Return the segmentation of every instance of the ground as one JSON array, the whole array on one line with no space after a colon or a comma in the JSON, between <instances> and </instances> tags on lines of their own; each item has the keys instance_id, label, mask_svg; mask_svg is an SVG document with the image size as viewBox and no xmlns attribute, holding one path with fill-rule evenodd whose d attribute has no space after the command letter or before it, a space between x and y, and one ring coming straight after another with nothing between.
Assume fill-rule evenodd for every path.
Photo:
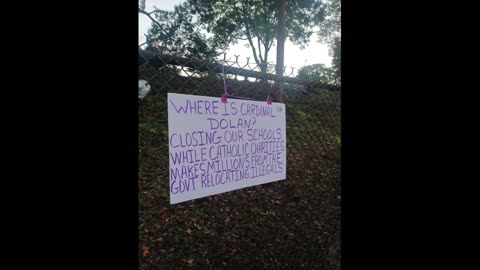
<instances>
[{"instance_id":1,"label":"ground","mask_svg":"<svg viewBox=\"0 0 480 270\"><path fill-rule=\"evenodd\" d=\"M198 84L192 79L181 84L177 79L163 80L159 75L157 82L149 80L154 90L139 102L139 205L140 269L340 269L341 252L340 243L340 208L341 202L340 167L340 90L333 91L313 88L299 90L294 86L285 86L287 113L287 179L203 198L174 205L169 205L168 150L168 137L166 91L199 95L220 96L222 87L212 93L211 83L205 83L206 79L198 80ZM234 89L242 89L241 94L255 96L244 89L259 88L257 83L230 80L229 85L245 85Z\"/></svg>"}]
</instances>

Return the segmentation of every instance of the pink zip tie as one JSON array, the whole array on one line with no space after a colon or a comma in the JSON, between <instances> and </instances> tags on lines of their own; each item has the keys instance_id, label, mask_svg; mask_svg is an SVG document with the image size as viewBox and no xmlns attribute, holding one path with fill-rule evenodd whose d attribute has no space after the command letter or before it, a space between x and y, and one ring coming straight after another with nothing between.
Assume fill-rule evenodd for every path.
<instances>
[{"instance_id":1,"label":"pink zip tie","mask_svg":"<svg viewBox=\"0 0 480 270\"><path fill-rule=\"evenodd\" d=\"M272 88L274 84L273 82L270 87L269 92L267 98L267 104L270 105L272 104L272 101L270 99L270 93Z\"/></svg>"},{"instance_id":2,"label":"pink zip tie","mask_svg":"<svg viewBox=\"0 0 480 270\"><path fill-rule=\"evenodd\" d=\"M222 71L224 83L224 94L221 99L222 104L223 103L227 103L227 95L228 97L226 82L224 70L224 66L222 62Z\"/></svg>"},{"instance_id":3,"label":"pink zip tie","mask_svg":"<svg viewBox=\"0 0 480 270\"><path fill-rule=\"evenodd\" d=\"M224 83L224 93L222 97L221 98L221 102L224 103L228 103L227 101L227 97L235 98L240 99L252 100L252 98L243 97L234 95L231 95L227 93L226 78L224 70L224 66L222 63L222 71Z\"/></svg>"}]
</instances>

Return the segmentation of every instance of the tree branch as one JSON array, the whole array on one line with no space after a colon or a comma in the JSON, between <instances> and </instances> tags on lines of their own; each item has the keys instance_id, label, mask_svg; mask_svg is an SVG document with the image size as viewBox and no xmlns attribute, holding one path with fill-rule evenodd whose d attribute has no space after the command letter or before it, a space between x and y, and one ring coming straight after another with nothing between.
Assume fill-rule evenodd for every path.
<instances>
[{"instance_id":1,"label":"tree branch","mask_svg":"<svg viewBox=\"0 0 480 270\"><path fill-rule=\"evenodd\" d=\"M152 13L157 12L157 10L155 10L149 13L139 8L139 12L145 15L149 18L150 18L152 22L158 25L160 30L162 31L164 35L165 35L169 34L164 30L162 25L152 17L151 16Z\"/></svg>"},{"instance_id":2,"label":"tree branch","mask_svg":"<svg viewBox=\"0 0 480 270\"><path fill-rule=\"evenodd\" d=\"M257 35L257 42L259 49L258 47L259 51L259 57L262 63L264 62L264 59L262 57L261 46L260 39Z\"/></svg>"},{"instance_id":3,"label":"tree branch","mask_svg":"<svg viewBox=\"0 0 480 270\"><path fill-rule=\"evenodd\" d=\"M253 43L252 38L250 32L250 30L248 26L248 23L245 22L246 30L247 37L250 45L252 48L253 53L255 61L256 61L257 65L259 65L260 67L261 62L259 60L257 56L257 53Z\"/></svg>"},{"instance_id":4,"label":"tree branch","mask_svg":"<svg viewBox=\"0 0 480 270\"><path fill-rule=\"evenodd\" d=\"M150 12L147 14L152 14L156 12L159 12L159 10L154 10Z\"/></svg>"},{"instance_id":5,"label":"tree branch","mask_svg":"<svg viewBox=\"0 0 480 270\"><path fill-rule=\"evenodd\" d=\"M269 40L269 34L268 30L266 36L267 44L266 42L264 45L264 50L265 48L264 54L265 58L264 60L266 61L264 61L267 65L267 61L269 50L269 45L268 43L270 43Z\"/></svg>"},{"instance_id":6,"label":"tree branch","mask_svg":"<svg viewBox=\"0 0 480 270\"><path fill-rule=\"evenodd\" d=\"M152 20L152 22L156 23L158 26L162 28L162 25L152 17L151 18L151 13L149 13L139 8L139 12L145 15Z\"/></svg>"},{"instance_id":7,"label":"tree branch","mask_svg":"<svg viewBox=\"0 0 480 270\"><path fill-rule=\"evenodd\" d=\"M256 26L256 24L250 16L249 11L245 12L245 8L242 1L242 8L244 16L245 17L247 18L246 22L250 23L252 25L253 31L256 37L259 38L262 43L264 43Z\"/></svg>"},{"instance_id":8,"label":"tree branch","mask_svg":"<svg viewBox=\"0 0 480 270\"><path fill-rule=\"evenodd\" d=\"M253 43L252 38L248 24L249 23L245 20L245 16L244 15L243 18L243 23L245 24L247 39L252 49L255 62L260 66L261 62L259 61L255 47ZM239 13L241 14L243 13L245 15L245 12L242 12L234 5L234 9ZM244 11L243 1L242 4L242 11Z\"/></svg>"},{"instance_id":9,"label":"tree branch","mask_svg":"<svg viewBox=\"0 0 480 270\"><path fill-rule=\"evenodd\" d=\"M273 44L274 40L275 39L272 39L268 47L268 50L270 50Z\"/></svg>"}]
</instances>

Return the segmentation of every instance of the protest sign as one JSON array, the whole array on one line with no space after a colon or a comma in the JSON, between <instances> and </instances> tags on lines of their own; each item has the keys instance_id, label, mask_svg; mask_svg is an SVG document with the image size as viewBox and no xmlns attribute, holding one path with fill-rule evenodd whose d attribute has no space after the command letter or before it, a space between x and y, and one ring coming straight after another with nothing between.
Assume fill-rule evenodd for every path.
<instances>
[{"instance_id":1,"label":"protest sign","mask_svg":"<svg viewBox=\"0 0 480 270\"><path fill-rule=\"evenodd\" d=\"M226 103L222 102L220 97L209 97L168 93L169 160L170 194L170 203L174 204L194 199L261 184L282 180L286 178L286 128L285 105L280 103L267 104L267 102L236 99L229 98Z\"/></svg>"}]
</instances>

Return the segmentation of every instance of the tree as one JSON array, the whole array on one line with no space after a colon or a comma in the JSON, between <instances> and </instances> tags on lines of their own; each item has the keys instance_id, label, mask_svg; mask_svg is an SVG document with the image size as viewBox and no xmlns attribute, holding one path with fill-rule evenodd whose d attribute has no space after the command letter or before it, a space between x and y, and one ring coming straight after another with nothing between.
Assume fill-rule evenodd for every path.
<instances>
[{"instance_id":1,"label":"tree","mask_svg":"<svg viewBox=\"0 0 480 270\"><path fill-rule=\"evenodd\" d=\"M231 43L236 43L240 40L247 40L253 54L254 60L263 72L267 71L268 57L269 53L277 37L278 10L278 2L267 0L187 0L191 7L193 8L192 13L199 16L199 22L205 25L208 32L213 33L220 44L227 46ZM324 14L324 9L320 0L290 0L286 1L285 14L285 18L287 22L284 35L296 45L304 46L306 44L313 33L313 27L317 25L323 20Z\"/></svg>"},{"instance_id":2,"label":"tree","mask_svg":"<svg viewBox=\"0 0 480 270\"><path fill-rule=\"evenodd\" d=\"M332 47L332 57L333 55L332 64L332 69L335 75L336 82L339 84L341 83L341 38L337 37L334 42L334 43Z\"/></svg>"},{"instance_id":3,"label":"tree","mask_svg":"<svg viewBox=\"0 0 480 270\"><path fill-rule=\"evenodd\" d=\"M283 76L284 60L284 54L285 32L286 27L285 24L286 0L278 0L278 14L277 37L278 44L277 49L276 73L277 78ZM283 102L283 84L276 82L274 86L273 99L277 102Z\"/></svg>"},{"instance_id":4,"label":"tree","mask_svg":"<svg viewBox=\"0 0 480 270\"><path fill-rule=\"evenodd\" d=\"M149 30L146 36L147 49L158 51L164 53L174 54L192 58L211 60L219 55L218 50L222 46L212 37L207 37L205 31L205 27L197 23L197 18L190 12L191 8L187 2L174 7L174 11L156 10L148 13L139 8L139 12L149 16L152 21L152 26Z\"/></svg>"},{"instance_id":5,"label":"tree","mask_svg":"<svg viewBox=\"0 0 480 270\"><path fill-rule=\"evenodd\" d=\"M341 38L341 0L324 0L325 8L325 18L319 25L320 27L318 33L320 43L321 42L327 44L331 46L331 49L337 38Z\"/></svg>"},{"instance_id":6,"label":"tree","mask_svg":"<svg viewBox=\"0 0 480 270\"><path fill-rule=\"evenodd\" d=\"M325 0L325 18L323 22L319 25L320 29L318 33L319 37L319 42L326 43L330 47L329 51L329 55L333 57L332 62L332 69L335 74L336 81L339 85L341 82L341 0Z\"/></svg>"},{"instance_id":7,"label":"tree","mask_svg":"<svg viewBox=\"0 0 480 270\"><path fill-rule=\"evenodd\" d=\"M338 84L339 82L334 69L326 67L324 64L312 64L314 65L309 65L301 68L298 73L297 78L300 80L305 80L316 81L321 83L330 84Z\"/></svg>"}]
</instances>

